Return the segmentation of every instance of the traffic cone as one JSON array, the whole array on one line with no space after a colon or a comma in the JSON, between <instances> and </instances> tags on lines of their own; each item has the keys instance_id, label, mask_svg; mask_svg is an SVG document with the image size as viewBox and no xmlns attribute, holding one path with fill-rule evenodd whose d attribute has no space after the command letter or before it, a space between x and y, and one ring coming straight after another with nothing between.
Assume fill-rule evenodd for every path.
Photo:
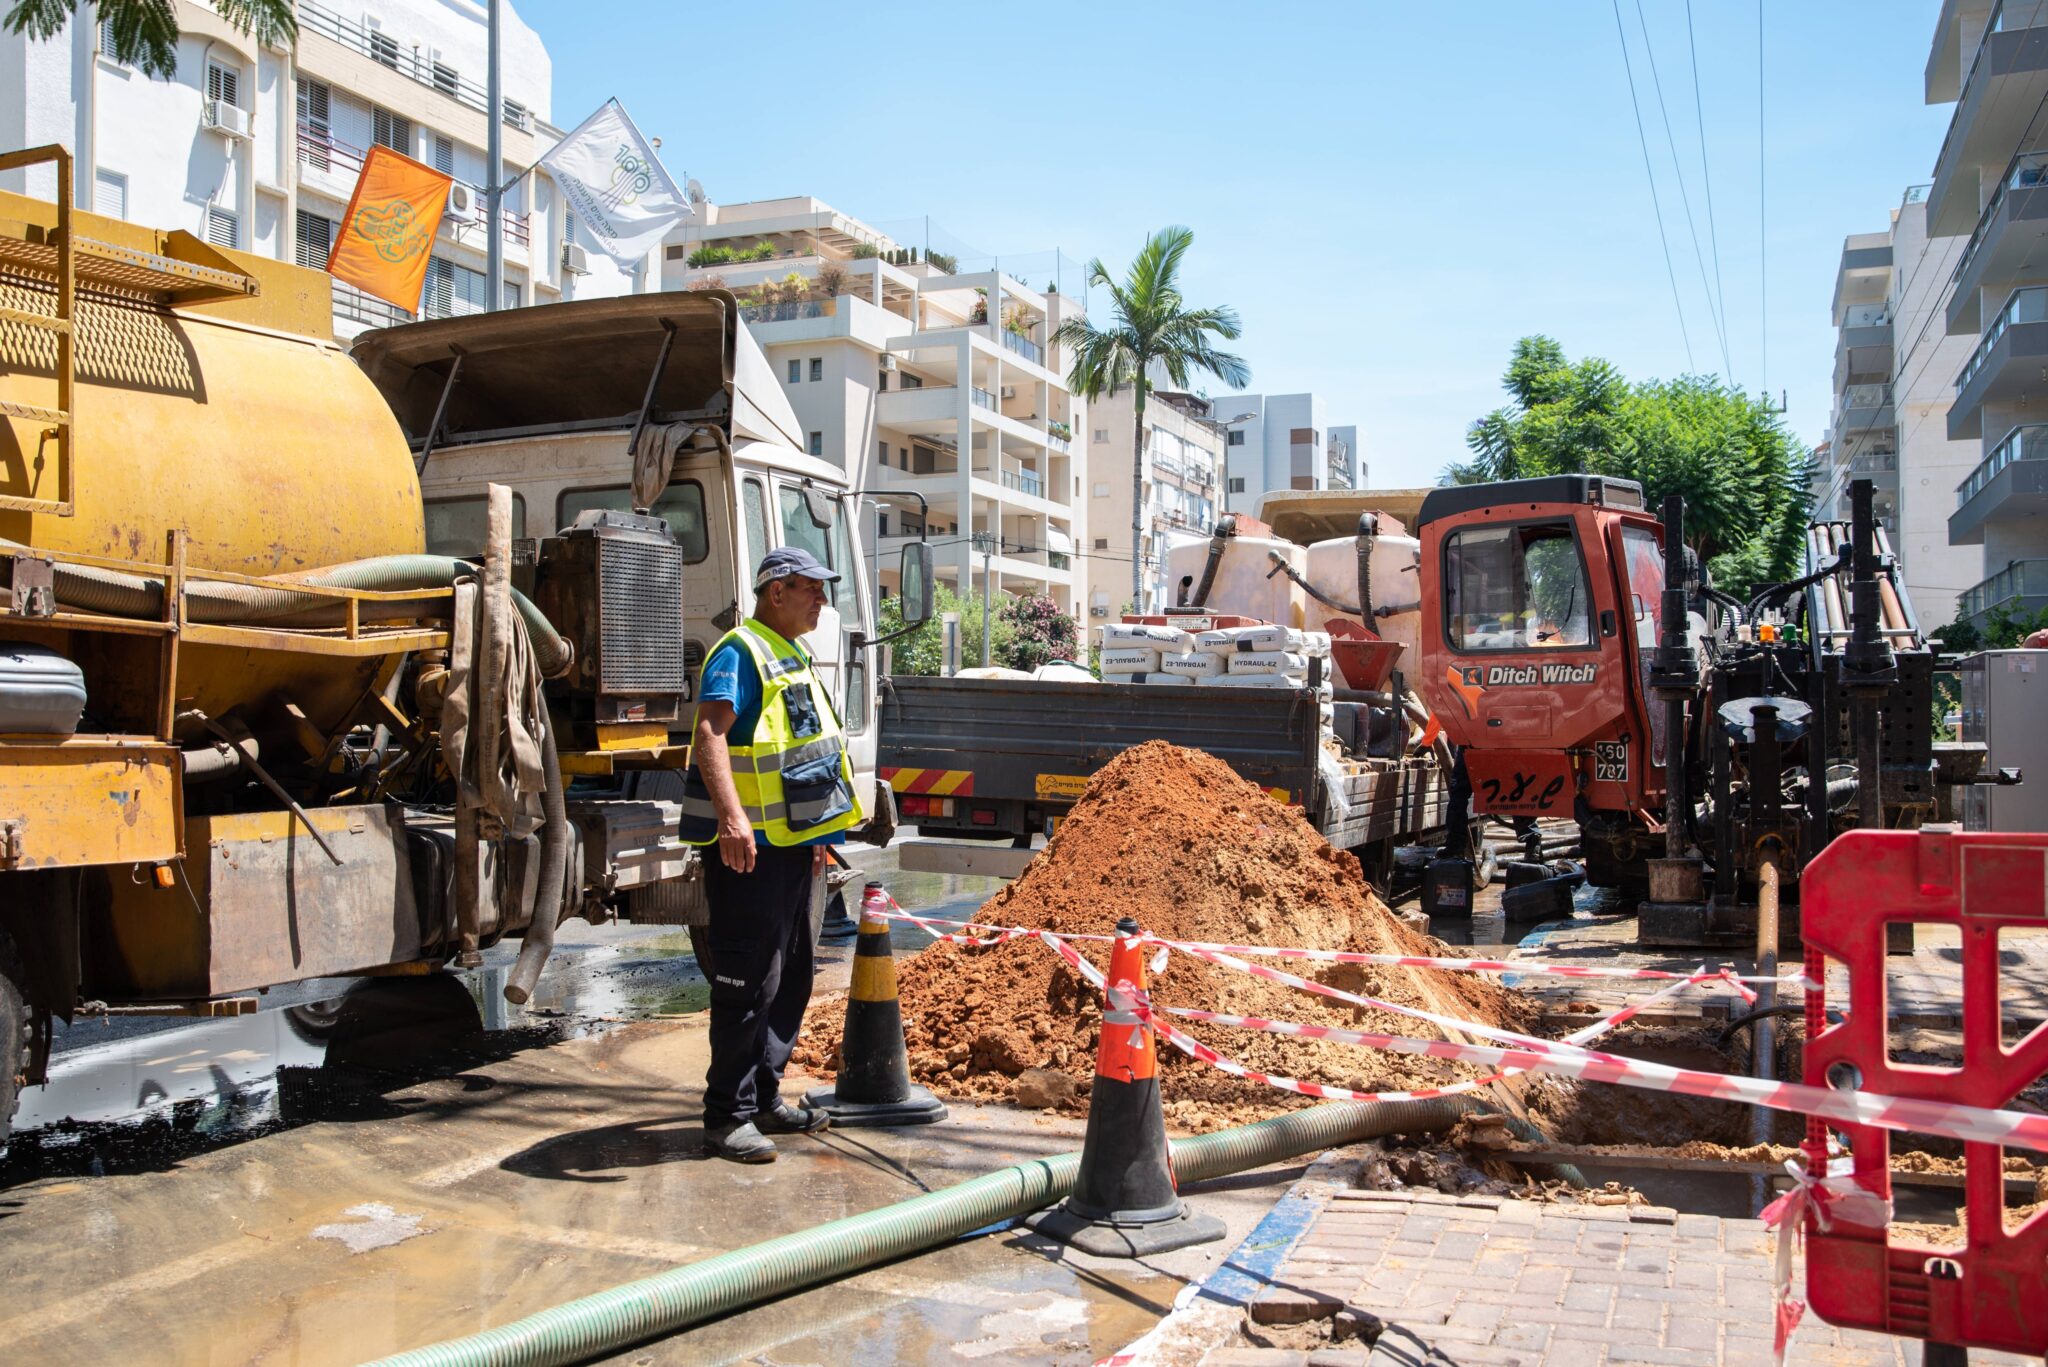
<instances>
[{"instance_id":1,"label":"traffic cone","mask_svg":"<svg viewBox=\"0 0 2048 1367\"><path fill-rule=\"evenodd\" d=\"M1226 1228L1220 1218L1193 1214L1178 1196L1164 1129L1153 1034L1106 1004L1080 1167L1072 1193L1059 1205L1026 1221L1037 1232L1099 1257L1143 1257L1223 1237ZM1108 979L1111 984L1130 983L1142 991L1146 982L1139 925L1127 917L1117 923Z\"/></svg>"},{"instance_id":2,"label":"traffic cone","mask_svg":"<svg viewBox=\"0 0 2048 1367\"><path fill-rule=\"evenodd\" d=\"M835 1127L898 1126L936 1122L947 1117L946 1107L923 1088L911 1084L888 923L870 912L886 911L890 902L880 883L866 884L840 1052L840 1066L835 1087L812 1090L803 1097L805 1106L828 1113Z\"/></svg>"}]
</instances>

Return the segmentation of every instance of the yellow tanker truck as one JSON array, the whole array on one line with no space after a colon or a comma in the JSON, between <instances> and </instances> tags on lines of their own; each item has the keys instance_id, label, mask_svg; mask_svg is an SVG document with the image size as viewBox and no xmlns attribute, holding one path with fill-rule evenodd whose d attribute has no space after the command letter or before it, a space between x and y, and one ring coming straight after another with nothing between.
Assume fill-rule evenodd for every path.
<instances>
[{"instance_id":1,"label":"yellow tanker truck","mask_svg":"<svg viewBox=\"0 0 2048 1367\"><path fill-rule=\"evenodd\" d=\"M368 335L353 358L332 340L326 275L71 209L70 158L56 147L0 155L0 170L55 161L58 203L0 193L0 1140L24 1084L43 1080L54 1020L97 1009L239 1014L263 988L304 979L472 965L498 939L524 937L505 994L525 1000L563 916L700 921L694 851L676 844L673 793L704 634L751 604L740 560L762 540L815 539L850 575L849 617L832 649L850 709L872 719L872 683L859 661L872 631L844 476L803 458L778 386L754 403L743 382L765 366L726 294L553 305L455 324L424 323ZM559 534L532 537L520 523L536 483L567 456L582 492ZM736 501L757 487L787 505L765 527ZM928 577L928 551L906 553L906 582ZM615 371L630 359L635 394L618 403Z\"/></svg>"}]
</instances>

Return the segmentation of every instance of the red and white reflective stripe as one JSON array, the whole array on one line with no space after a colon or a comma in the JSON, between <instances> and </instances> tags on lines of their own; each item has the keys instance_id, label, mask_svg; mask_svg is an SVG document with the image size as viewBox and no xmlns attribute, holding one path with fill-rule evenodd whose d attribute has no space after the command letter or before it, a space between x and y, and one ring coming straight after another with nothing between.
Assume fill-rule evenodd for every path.
<instances>
[{"instance_id":1,"label":"red and white reflective stripe","mask_svg":"<svg viewBox=\"0 0 2048 1367\"><path fill-rule=\"evenodd\" d=\"M863 908L864 916L910 923L924 930L936 940L971 946L987 946L1021 938L1036 938L1048 933L1024 927L1004 927L969 921L919 917L904 911L892 896L889 905L896 909L890 913ZM936 927L947 926L994 932L986 937L963 934L948 933ZM1062 938L1102 942L1108 942L1117 938L1110 935L1071 935Z\"/></svg>"},{"instance_id":2,"label":"red and white reflective stripe","mask_svg":"<svg viewBox=\"0 0 2048 1367\"><path fill-rule=\"evenodd\" d=\"M1967 1142L2004 1143L2048 1152L2048 1115L2026 1114L1909 1098L1896 1098L1670 1067L1589 1050L1563 1048L1549 1052L1507 1049L1489 1045L1427 1040L1285 1022L1177 1007L1153 1007L1148 1004L1137 1009L1158 1024L1157 1012L1271 1033L1292 1035L1492 1066L1533 1071L1753 1105L1840 1122L1943 1137Z\"/></svg>"}]
</instances>

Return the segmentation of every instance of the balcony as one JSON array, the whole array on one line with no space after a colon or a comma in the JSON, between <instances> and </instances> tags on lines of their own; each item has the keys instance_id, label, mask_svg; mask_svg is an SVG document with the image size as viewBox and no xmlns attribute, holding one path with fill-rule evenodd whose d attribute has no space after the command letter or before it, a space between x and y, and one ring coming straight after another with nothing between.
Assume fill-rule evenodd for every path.
<instances>
[{"instance_id":1,"label":"balcony","mask_svg":"<svg viewBox=\"0 0 2048 1367\"><path fill-rule=\"evenodd\" d=\"M838 300L832 298L828 299L743 305L740 309L740 317L749 324L759 324L797 321L836 316Z\"/></svg>"},{"instance_id":2,"label":"balcony","mask_svg":"<svg viewBox=\"0 0 2048 1367\"><path fill-rule=\"evenodd\" d=\"M2048 231L2048 148L2016 155L1987 203L1953 273L1953 287L1946 314L1946 330L1949 335L1969 335L1982 331L1982 290L2001 286L2038 269L2033 262Z\"/></svg>"},{"instance_id":3,"label":"balcony","mask_svg":"<svg viewBox=\"0 0 2048 1367\"><path fill-rule=\"evenodd\" d=\"M1018 333L1005 328L1000 330L1001 339L1004 346L1035 365L1044 366L1045 350L1041 345Z\"/></svg>"},{"instance_id":4,"label":"balcony","mask_svg":"<svg viewBox=\"0 0 2048 1367\"><path fill-rule=\"evenodd\" d=\"M2020 143L2048 91L2048 25L2048 10L2033 0L2003 1L1994 9L1960 89L1955 111L1937 159L1928 204L1928 236L1957 236L1969 232L1979 213L1981 166L2004 164L2009 150Z\"/></svg>"},{"instance_id":5,"label":"balcony","mask_svg":"<svg viewBox=\"0 0 2048 1367\"><path fill-rule=\"evenodd\" d=\"M1888 296L1895 256L1888 233L1861 233L1846 237L1838 263L1837 274L1831 305L1831 314L1838 322L1847 317L1850 310L1862 306L1883 307Z\"/></svg>"},{"instance_id":6,"label":"balcony","mask_svg":"<svg viewBox=\"0 0 2048 1367\"><path fill-rule=\"evenodd\" d=\"M369 28L311 0L300 0L296 11L301 30L328 39L480 113L488 113L488 93L484 86L443 63L431 59L430 49L403 42L385 30ZM506 125L530 133L533 125L531 112L517 100L503 99L503 120Z\"/></svg>"},{"instance_id":7,"label":"balcony","mask_svg":"<svg viewBox=\"0 0 2048 1367\"><path fill-rule=\"evenodd\" d=\"M1893 325L1886 304L1862 304L1850 307L1840 320L1836 352L1836 370L1838 387L1846 376L1856 374L1890 374L1893 368Z\"/></svg>"},{"instance_id":8,"label":"balcony","mask_svg":"<svg viewBox=\"0 0 2048 1367\"><path fill-rule=\"evenodd\" d=\"M1850 384L1842 390L1839 398L1835 426L1838 439L1848 435L1891 428L1895 425L1892 387L1888 384Z\"/></svg>"},{"instance_id":9,"label":"balcony","mask_svg":"<svg viewBox=\"0 0 2048 1367\"><path fill-rule=\"evenodd\" d=\"M2006 568L1963 593L1959 599L1960 614L1982 629L1985 624L1984 617L1994 608L2003 607L2013 616L2031 615L2048 605L2048 559L2025 559L2011 562Z\"/></svg>"},{"instance_id":10,"label":"balcony","mask_svg":"<svg viewBox=\"0 0 2048 1367\"><path fill-rule=\"evenodd\" d=\"M349 200L359 177L367 151L316 127L300 125L296 139L296 156L302 185L340 200ZM500 209L500 219L505 240L524 249L531 246L530 216ZM461 223L444 217L443 224L452 239L481 249L481 223ZM478 205L485 203L485 188L465 182L458 182L469 186Z\"/></svg>"},{"instance_id":11,"label":"balcony","mask_svg":"<svg viewBox=\"0 0 2048 1367\"><path fill-rule=\"evenodd\" d=\"M996 394L986 389L977 386L971 389L971 400L975 406L997 414L1001 413L1000 402Z\"/></svg>"},{"instance_id":12,"label":"balcony","mask_svg":"<svg viewBox=\"0 0 2048 1367\"><path fill-rule=\"evenodd\" d=\"M1045 498L1045 480L1043 474L1024 467L1005 467L1001 472L1001 483L1005 488L1037 498Z\"/></svg>"},{"instance_id":13,"label":"balcony","mask_svg":"<svg viewBox=\"0 0 2048 1367\"><path fill-rule=\"evenodd\" d=\"M1972 472L1957 489L1958 508L1948 522L1949 540L1954 546L1983 544L1986 524L1995 520L2036 517L2048 514L2048 424L2016 427Z\"/></svg>"},{"instance_id":14,"label":"balcony","mask_svg":"<svg viewBox=\"0 0 2048 1367\"><path fill-rule=\"evenodd\" d=\"M2017 401L2041 385L2039 377L2043 357L2048 357L2048 287L2029 287L2012 292L1955 381L1956 397L1947 416L1949 440L1969 439L1983 436L1983 406L1988 402Z\"/></svg>"}]
</instances>

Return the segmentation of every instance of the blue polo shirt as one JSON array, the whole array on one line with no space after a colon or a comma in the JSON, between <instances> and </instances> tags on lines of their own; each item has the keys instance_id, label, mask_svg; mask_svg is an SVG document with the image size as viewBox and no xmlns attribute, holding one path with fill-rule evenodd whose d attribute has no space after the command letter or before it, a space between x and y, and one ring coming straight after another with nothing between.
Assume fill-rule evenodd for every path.
<instances>
[{"instance_id":1,"label":"blue polo shirt","mask_svg":"<svg viewBox=\"0 0 2048 1367\"><path fill-rule=\"evenodd\" d=\"M737 719L727 738L738 737L749 743L759 725L762 696L761 679L751 654L738 642L727 642L712 653L702 671L698 700L726 702L733 707ZM836 831L800 843L804 845L840 845L845 843L846 831ZM768 846L765 833L755 830L756 846Z\"/></svg>"}]
</instances>

